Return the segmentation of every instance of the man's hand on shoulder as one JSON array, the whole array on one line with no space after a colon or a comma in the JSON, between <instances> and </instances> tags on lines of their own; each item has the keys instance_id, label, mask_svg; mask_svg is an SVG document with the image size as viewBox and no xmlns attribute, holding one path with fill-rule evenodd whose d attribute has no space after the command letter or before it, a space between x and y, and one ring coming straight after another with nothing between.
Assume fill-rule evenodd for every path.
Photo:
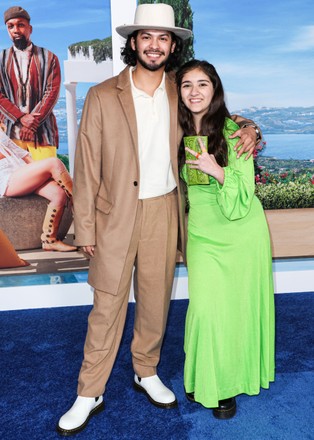
<instances>
[{"instance_id":1,"label":"man's hand on shoulder","mask_svg":"<svg viewBox=\"0 0 314 440\"><path fill-rule=\"evenodd\" d=\"M241 128L228 137L232 139L238 137L240 138L236 144L234 148L235 151L237 151L237 158L241 157L242 154L247 153L248 153L245 159L247 160L253 154L256 144L256 139L257 135L253 127L247 126L249 127Z\"/></svg>"},{"instance_id":2,"label":"man's hand on shoulder","mask_svg":"<svg viewBox=\"0 0 314 440\"><path fill-rule=\"evenodd\" d=\"M258 126L253 121L249 120L237 115L232 115L232 119L241 127L231 135L229 137L232 139L238 137L240 138L236 145L235 144L234 150L237 151L237 158L241 157L242 154L247 153L245 160L248 160L253 153L257 144L259 143L262 137L261 132Z\"/></svg>"}]
</instances>

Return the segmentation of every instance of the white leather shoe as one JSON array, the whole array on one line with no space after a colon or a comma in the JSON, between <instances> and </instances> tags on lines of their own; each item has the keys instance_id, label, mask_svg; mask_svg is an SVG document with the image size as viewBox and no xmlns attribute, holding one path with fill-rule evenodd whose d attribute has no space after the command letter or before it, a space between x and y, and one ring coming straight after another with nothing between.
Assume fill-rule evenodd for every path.
<instances>
[{"instance_id":1,"label":"white leather shoe","mask_svg":"<svg viewBox=\"0 0 314 440\"><path fill-rule=\"evenodd\" d=\"M172 408L177 406L177 401L175 396L173 392L166 387L161 381L157 375L152 376L144 378L141 378L136 375L134 377L134 386L135 390L141 392L145 393L151 403L158 407L163 408Z\"/></svg>"},{"instance_id":2,"label":"white leather shoe","mask_svg":"<svg viewBox=\"0 0 314 440\"><path fill-rule=\"evenodd\" d=\"M58 433L62 435L67 436L73 435L83 430L86 426L89 420L92 416L97 414L103 410L104 408L103 396L93 398L78 396L72 407L61 417L58 424L56 429Z\"/></svg>"}]
</instances>

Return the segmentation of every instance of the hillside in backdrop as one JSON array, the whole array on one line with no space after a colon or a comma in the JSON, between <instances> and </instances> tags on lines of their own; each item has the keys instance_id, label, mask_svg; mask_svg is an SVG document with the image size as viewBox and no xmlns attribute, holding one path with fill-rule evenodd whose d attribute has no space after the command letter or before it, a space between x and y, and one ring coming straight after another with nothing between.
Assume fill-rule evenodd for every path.
<instances>
[{"instance_id":1,"label":"hillside in backdrop","mask_svg":"<svg viewBox=\"0 0 314 440\"><path fill-rule=\"evenodd\" d=\"M266 107L258 108L254 107L233 111L232 113L238 114L255 121L261 128L264 134L314 134L314 106L312 107L306 107L270 108Z\"/></svg>"},{"instance_id":2,"label":"hillside in backdrop","mask_svg":"<svg viewBox=\"0 0 314 440\"><path fill-rule=\"evenodd\" d=\"M275 108L261 107L263 108L252 107L239 110L232 110L232 113L238 114L255 121L261 128L264 134L314 134L314 106L305 108L301 107ZM65 97L60 97L54 111L56 115L60 137L60 142L67 142L66 102ZM77 107L78 121L80 119L85 98L80 96L77 100Z\"/></svg>"}]
</instances>

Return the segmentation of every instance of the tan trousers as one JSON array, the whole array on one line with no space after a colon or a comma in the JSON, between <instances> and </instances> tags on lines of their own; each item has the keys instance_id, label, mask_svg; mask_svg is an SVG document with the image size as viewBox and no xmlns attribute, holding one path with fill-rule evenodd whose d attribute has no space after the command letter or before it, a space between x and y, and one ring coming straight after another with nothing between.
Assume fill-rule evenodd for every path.
<instances>
[{"instance_id":1,"label":"tan trousers","mask_svg":"<svg viewBox=\"0 0 314 440\"><path fill-rule=\"evenodd\" d=\"M172 289L176 259L178 223L177 189L167 195L143 200L139 200L133 234L130 245L117 295L112 295L96 289L94 295L94 305L88 319L88 329L84 349L84 358L78 380L78 395L86 397L95 397L103 394L118 351L124 327L128 303L133 268L135 265L134 278L134 288L136 303L133 341L131 347L134 372L141 377L147 377L156 374L156 368L160 358L160 352L165 330Z\"/></svg>"}]
</instances>

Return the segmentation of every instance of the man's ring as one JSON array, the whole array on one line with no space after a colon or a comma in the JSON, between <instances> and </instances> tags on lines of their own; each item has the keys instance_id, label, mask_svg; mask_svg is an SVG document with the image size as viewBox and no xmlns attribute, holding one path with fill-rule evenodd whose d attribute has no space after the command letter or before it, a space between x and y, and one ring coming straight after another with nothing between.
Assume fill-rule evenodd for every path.
<instances>
[{"instance_id":1,"label":"man's ring","mask_svg":"<svg viewBox=\"0 0 314 440\"><path fill-rule=\"evenodd\" d=\"M196 153L196 155L195 155L197 159L199 158L200 154L201 153Z\"/></svg>"}]
</instances>

